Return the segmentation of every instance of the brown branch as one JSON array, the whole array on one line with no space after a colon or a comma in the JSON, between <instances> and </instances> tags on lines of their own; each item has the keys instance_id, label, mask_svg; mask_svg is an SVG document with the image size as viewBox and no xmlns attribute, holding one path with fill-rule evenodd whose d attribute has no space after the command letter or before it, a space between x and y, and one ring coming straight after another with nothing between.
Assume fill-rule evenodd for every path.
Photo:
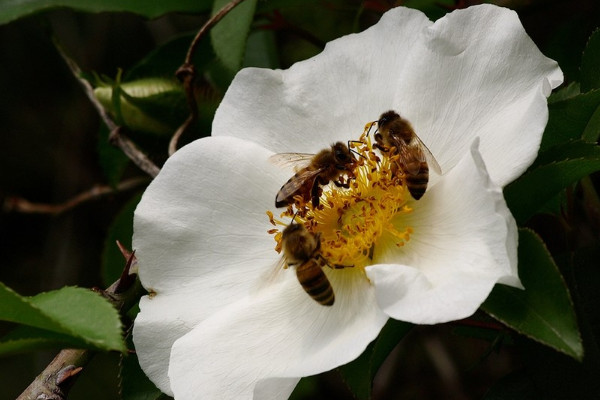
<instances>
[{"instance_id":1,"label":"brown branch","mask_svg":"<svg viewBox=\"0 0 600 400\"><path fill-rule=\"evenodd\" d=\"M55 47L71 71L73 75L81 85L86 95L111 133L110 142L120 148L136 165L150 176L154 177L159 173L160 169L120 131L121 127L116 124L96 97L92 85L85 79L80 77L82 72L78 65L65 53L59 44L55 40ZM118 136L115 140L114 136Z\"/></svg>"},{"instance_id":2,"label":"brown branch","mask_svg":"<svg viewBox=\"0 0 600 400\"><path fill-rule=\"evenodd\" d=\"M35 203L19 197L10 197L5 200L3 206L3 212L9 212L32 213L59 215L76 207L83 203L97 199L102 197L108 195L132 189L148 182L148 178L140 177L123 181L114 188L110 186L97 185L60 204Z\"/></svg>"},{"instance_id":3,"label":"brown branch","mask_svg":"<svg viewBox=\"0 0 600 400\"><path fill-rule=\"evenodd\" d=\"M222 8L205 23L200 29L192 41L185 58L184 63L180 66L176 72L177 77L183 85L190 111L190 115L182 125L176 130L171 139L169 144L168 151L169 156L175 153L179 139L184 132L197 120L198 116L197 104L194 92L194 82L197 75L196 69L192 62L192 58L200 41L212 27L222 20L225 16L244 0L232 0Z\"/></svg>"},{"instance_id":4,"label":"brown branch","mask_svg":"<svg viewBox=\"0 0 600 400\"><path fill-rule=\"evenodd\" d=\"M191 64L191 59L196 50L197 45L203 36L215 25L232 10L238 5L245 0L232 0L227 4L223 7L202 26L193 40L189 48L185 58L184 65Z\"/></svg>"},{"instance_id":5,"label":"brown branch","mask_svg":"<svg viewBox=\"0 0 600 400\"><path fill-rule=\"evenodd\" d=\"M69 390L94 354L92 350L82 349L63 349L34 380L16 400L66 400ZM122 277L105 290L99 293L109 300L121 314L127 312L139 299L144 292L138 279L132 279L129 270L131 266L135 261L135 257L132 253L127 260Z\"/></svg>"},{"instance_id":6,"label":"brown branch","mask_svg":"<svg viewBox=\"0 0 600 400\"><path fill-rule=\"evenodd\" d=\"M142 170L152 177L156 177L160 171L160 168L153 163L127 136L123 134L121 127L116 127L109 135L109 142L118 147Z\"/></svg>"}]
</instances>

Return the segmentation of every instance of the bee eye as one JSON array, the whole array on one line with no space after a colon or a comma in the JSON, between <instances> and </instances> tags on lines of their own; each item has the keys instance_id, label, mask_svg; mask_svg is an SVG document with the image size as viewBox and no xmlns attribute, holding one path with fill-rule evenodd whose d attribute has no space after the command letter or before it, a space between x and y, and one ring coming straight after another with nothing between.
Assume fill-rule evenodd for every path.
<instances>
[{"instance_id":1,"label":"bee eye","mask_svg":"<svg viewBox=\"0 0 600 400\"><path fill-rule=\"evenodd\" d=\"M341 161L346 161L348 160L348 156L345 152L338 150L335 153L336 158Z\"/></svg>"}]
</instances>

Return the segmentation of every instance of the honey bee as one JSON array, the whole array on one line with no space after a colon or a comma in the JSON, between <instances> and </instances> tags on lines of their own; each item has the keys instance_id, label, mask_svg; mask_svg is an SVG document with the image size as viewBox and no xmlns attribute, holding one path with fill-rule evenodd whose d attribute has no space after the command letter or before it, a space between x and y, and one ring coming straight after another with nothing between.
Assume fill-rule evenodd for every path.
<instances>
[{"instance_id":1,"label":"honey bee","mask_svg":"<svg viewBox=\"0 0 600 400\"><path fill-rule=\"evenodd\" d=\"M330 306L334 304L335 296L331 285L327 277L323 271L323 267L328 265L326 261L320 252L320 235L310 233L303 224L291 223L283 230L282 234L283 262L290 266L296 266L296 272L298 280L307 294L318 303L325 306Z\"/></svg>"},{"instance_id":2,"label":"honey bee","mask_svg":"<svg viewBox=\"0 0 600 400\"><path fill-rule=\"evenodd\" d=\"M347 174L351 179L357 161L347 145L341 142L337 142L329 148L325 149L316 154L294 153L282 153L276 154L269 159L274 163L281 165L298 164L303 166L281 187L276 196L275 207L279 208L293 203L295 195L301 195L305 201L311 199L314 209L319 205L320 195L320 185L326 185L332 180L336 186L348 188L349 184L343 180L342 175Z\"/></svg>"},{"instance_id":3,"label":"honey bee","mask_svg":"<svg viewBox=\"0 0 600 400\"><path fill-rule=\"evenodd\" d=\"M389 152L393 148L398 156L397 167L403 175L407 189L415 200L419 200L424 194L427 188L429 177L429 166L437 173L441 175L441 168L430 151L417 135L409 122L394 111L390 110L382 114L377 122L379 132L375 134L376 147L385 152ZM399 171L396 169L391 172L396 175Z\"/></svg>"}]
</instances>

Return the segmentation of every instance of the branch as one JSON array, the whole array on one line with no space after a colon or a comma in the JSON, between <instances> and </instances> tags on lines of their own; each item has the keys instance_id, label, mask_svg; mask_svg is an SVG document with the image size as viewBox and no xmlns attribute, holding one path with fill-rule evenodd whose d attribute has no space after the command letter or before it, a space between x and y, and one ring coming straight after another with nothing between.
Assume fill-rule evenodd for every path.
<instances>
[{"instance_id":1,"label":"branch","mask_svg":"<svg viewBox=\"0 0 600 400\"><path fill-rule=\"evenodd\" d=\"M69 391L80 373L90 360L94 353L85 349L65 349L60 351L45 369L34 380L16 400L66 400ZM139 299L144 292L139 281L129 273L131 267L135 262L135 255L130 253L121 278L114 283L107 289L99 293L108 299L122 315L129 310Z\"/></svg>"},{"instance_id":2,"label":"branch","mask_svg":"<svg viewBox=\"0 0 600 400\"><path fill-rule=\"evenodd\" d=\"M207 32L227 15L231 11L245 0L232 0L222 8L203 25L198 32L190 45L183 64L179 68L176 72L177 77L183 85L185 91L188 104L190 111L190 115L182 125L176 130L171 139L169 144L168 151L169 157L176 152L179 139L184 132L197 120L198 114L197 105L194 93L194 81L197 75L197 72L192 62L192 58L201 39L205 36Z\"/></svg>"},{"instance_id":3,"label":"branch","mask_svg":"<svg viewBox=\"0 0 600 400\"><path fill-rule=\"evenodd\" d=\"M150 159L121 132L121 127L116 124L96 97L92 85L85 79L80 77L82 72L78 65L69 57L68 57L59 44L55 41L54 43L57 50L71 71L73 75L81 85L86 95L108 128L111 132L109 139L110 143L118 147L142 170L152 177L156 176L160 170Z\"/></svg>"},{"instance_id":4,"label":"branch","mask_svg":"<svg viewBox=\"0 0 600 400\"><path fill-rule=\"evenodd\" d=\"M83 203L97 199L102 197L108 195L132 189L148 182L148 179L144 177L139 177L126 180L118 184L116 188L110 186L96 185L89 189L62 203L58 204L35 203L19 197L10 197L5 200L2 208L4 212L36 213L41 214L59 215L76 207Z\"/></svg>"}]
</instances>

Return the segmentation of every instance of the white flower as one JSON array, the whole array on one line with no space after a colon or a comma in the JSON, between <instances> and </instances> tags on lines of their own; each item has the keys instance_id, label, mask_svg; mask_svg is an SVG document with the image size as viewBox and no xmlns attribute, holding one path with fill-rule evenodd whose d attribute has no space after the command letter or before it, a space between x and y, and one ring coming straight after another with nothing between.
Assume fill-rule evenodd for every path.
<instances>
[{"instance_id":1,"label":"white flower","mask_svg":"<svg viewBox=\"0 0 600 400\"><path fill-rule=\"evenodd\" d=\"M543 56L525 33L514 11L484 5L454 12L433 23L418 11L398 7L386 13L378 24L363 32L334 40L320 55L284 70L245 69L237 75L216 114L212 136L187 145L170 158L146 192L136 211L134 243L143 285L152 293L141 300L133 336L141 366L162 391L179 399L286 399L300 378L326 371L355 359L376 336L389 317L420 324L439 323L471 316L498 282L520 287L516 260L517 229L502 195L502 187L524 172L536 156L548 115L546 98L562 81L562 73L555 62ZM273 166L267 159L276 152L316 152L336 141L357 140L365 125L389 109L398 110L412 125L440 163L444 176L431 175L427 193L418 202L407 197L405 210L382 224L384 230L374 246L372 264L339 270L324 268L337 296L333 307L320 306L303 291L292 268L281 270L274 281L264 281L279 259L265 210L274 211L274 195L293 172ZM409 234L409 240L398 239L394 234Z\"/></svg>"}]
</instances>

